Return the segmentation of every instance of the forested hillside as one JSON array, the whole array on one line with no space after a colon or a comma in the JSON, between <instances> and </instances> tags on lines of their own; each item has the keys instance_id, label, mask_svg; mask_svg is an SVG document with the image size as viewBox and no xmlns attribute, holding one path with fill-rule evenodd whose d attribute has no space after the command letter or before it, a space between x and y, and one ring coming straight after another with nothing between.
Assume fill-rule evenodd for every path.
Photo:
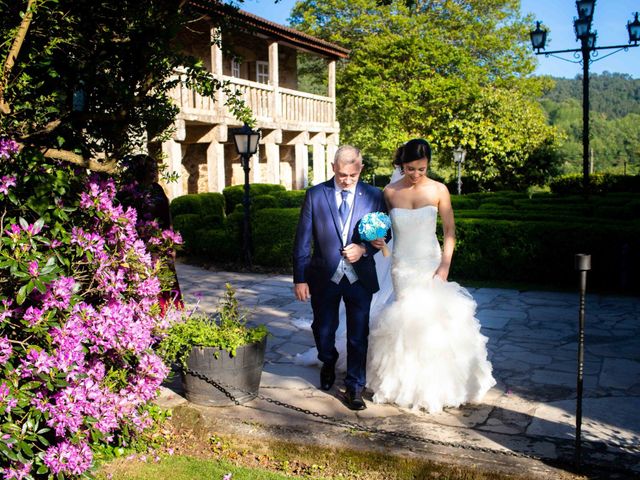
<instances>
[{"instance_id":1,"label":"forested hillside","mask_svg":"<svg viewBox=\"0 0 640 480\"><path fill-rule=\"evenodd\" d=\"M594 74L590 76L590 99L591 145L593 164L593 171L635 174L640 172L640 79L633 79L628 74L606 73L600 75ZM542 98L542 104L547 112L550 124L556 126L566 134L567 138L559 153L562 163L561 167L564 173L573 173L581 171L582 165L582 77L578 76L574 79L553 78L557 85Z\"/></svg>"},{"instance_id":2,"label":"forested hillside","mask_svg":"<svg viewBox=\"0 0 640 480\"><path fill-rule=\"evenodd\" d=\"M590 74L590 110L604 114L608 119L620 118L632 113L640 113L640 79L634 79L626 74L606 72L600 75L596 74ZM582 97L582 76L578 75L575 79L553 78L557 86L543 98L559 102L574 99L581 101Z\"/></svg>"}]
</instances>

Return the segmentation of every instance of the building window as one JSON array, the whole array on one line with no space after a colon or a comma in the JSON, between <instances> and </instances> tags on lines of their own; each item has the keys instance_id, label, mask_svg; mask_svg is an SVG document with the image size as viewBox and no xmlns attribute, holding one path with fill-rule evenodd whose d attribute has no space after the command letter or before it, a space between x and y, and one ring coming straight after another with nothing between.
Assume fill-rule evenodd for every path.
<instances>
[{"instance_id":1,"label":"building window","mask_svg":"<svg viewBox=\"0 0 640 480\"><path fill-rule=\"evenodd\" d=\"M231 74L233 77L240 78L241 76L241 72L240 68L241 62L237 59L233 58L231 62Z\"/></svg>"},{"instance_id":2,"label":"building window","mask_svg":"<svg viewBox=\"0 0 640 480\"><path fill-rule=\"evenodd\" d=\"M256 80L258 83L269 84L269 66L268 62L264 61L256 61Z\"/></svg>"}]
</instances>

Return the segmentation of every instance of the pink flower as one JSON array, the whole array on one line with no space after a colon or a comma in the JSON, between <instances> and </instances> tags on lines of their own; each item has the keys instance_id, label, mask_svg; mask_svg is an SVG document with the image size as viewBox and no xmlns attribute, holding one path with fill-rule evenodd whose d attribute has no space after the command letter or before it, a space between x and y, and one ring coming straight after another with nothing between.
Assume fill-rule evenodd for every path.
<instances>
[{"instance_id":1,"label":"pink flower","mask_svg":"<svg viewBox=\"0 0 640 480\"><path fill-rule=\"evenodd\" d=\"M40 322L44 313L44 309L42 309L35 307L31 306L27 308L24 314L23 319L27 321L31 327Z\"/></svg>"},{"instance_id":2,"label":"pink flower","mask_svg":"<svg viewBox=\"0 0 640 480\"><path fill-rule=\"evenodd\" d=\"M14 302L10 299L6 300L2 300L2 305L3 309L0 313L0 323L7 321L5 320L12 317L13 310L9 308L12 304Z\"/></svg>"},{"instance_id":3,"label":"pink flower","mask_svg":"<svg viewBox=\"0 0 640 480\"><path fill-rule=\"evenodd\" d=\"M6 363L10 357L12 353L12 347L10 342L8 338L4 337L0 337L0 364Z\"/></svg>"},{"instance_id":4,"label":"pink flower","mask_svg":"<svg viewBox=\"0 0 640 480\"><path fill-rule=\"evenodd\" d=\"M17 153L19 149L19 145L13 140L4 138L0 138L0 159L4 158L5 159L9 159L13 154Z\"/></svg>"},{"instance_id":5,"label":"pink flower","mask_svg":"<svg viewBox=\"0 0 640 480\"><path fill-rule=\"evenodd\" d=\"M9 190L9 187L16 186L16 177L14 176L6 176L6 175L1 178L0 179L0 193L7 194L8 194Z\"/></svg>"},{"instance_id":6,"label":"pink flower","mask_svg":"<svg viewBox=\"0 0 640 480\"><path fill-rule=\"evenodd\" d=\"M10 413L11 409L17 405L17 399L10 396L10 390L5 381L0 386L0 405L6 402L6 413Z\"/></svg>"},{"instance_id":7,"label":"pink flower","mask_svg":"<svg viewBox=\"0 0 640 480\"><path fill-rule=\"evenodd\" d=\"M47 450L44 457L44 462L51 470L54 474L63 473L79 475L86 471L91 465L93 458L92 451L86 443L82 443L75 445L66 440L59 444L50 446Z\"/></svg>"},{"instance_id":8,"label":"pink flower","mask_svg":"<svg viewBox=\"0 0 640 480\"><path fill-rule=\"evenodd\" d=\"M8 480L11 479L20 480L28 478L31 470L32 462L26 463L19 463L19 461L16 468L7 468L3 469L4 479Z\"/></svg>"},{"instance_id":9,"label":"pink flower","mask_svg":"<svg viewBox=\"0 0 640 480\"><path fill-rule=\"evenodd\" d=\"M29 263L28 267L28 271L31 277L38 277L39 271L39 266L37 261L35 260L34 260Z\"/></svg>"},{"instance_id":10,"label":"pink flower","mask_svg":"<svg viewBox=\"0 0 640 480\"><path fill-rule=\"evenodd\" d=\"M62 276L55 280L49 288L44 296L43 305L45 309L57 308L61 309L65 309L69 307L72 294L77 290L78 286L75 280L71 277L66 277Z\"/></svg>"},{"instance_id":11,"label":"pink flower","mask_svg":"<svg viewBox=\"0 0 640 480\"><path fill-rule=\"evenodd\" d=\"M6 230L7 234L15 241L18 239L21 234L21 229L19 225L17 224L11 224Z\"/></svg>"}]
</instances>

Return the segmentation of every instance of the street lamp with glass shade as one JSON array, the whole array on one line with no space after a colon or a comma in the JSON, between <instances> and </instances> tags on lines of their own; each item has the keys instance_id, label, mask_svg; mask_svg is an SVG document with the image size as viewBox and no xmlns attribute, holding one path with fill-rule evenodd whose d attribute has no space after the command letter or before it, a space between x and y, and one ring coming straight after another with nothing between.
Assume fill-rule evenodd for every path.
<instances>
[{"instance_id":1,"label":"street lamp with glass shade","mask_svg":"<svg viewBox=\"0 0 640 480\"><path fill-rule=\"evenodd\" d=\"M593 16L596 0L576 0L576 6L579 18L587 18L591 19Z\"/></svg>"},{"instance_id":2,"label":"street lamp with glass shade","mask_svg":"<svg viewBox=\"0 0 640 480\"><path fill-rule=\"evenodd\" d=\"M638 12L635 13L635 18L633 22L627 22L627 28L629 36L629 43L637 46L640 41L640 22L638 18Z\"/></svg>"},{"instance_id":3,"label":"street lamp with glass shade","mask_svg":"<svg viewBox=\"0 0 640 480\"><path fill-rule=\"evenodd\" d=\"M589 69L591 63L603 59L620 51L626 51L631 47L639 47L640 37L640 22L636 11L634 22L627 22L627 28L629 35L629 43L624 45L596 46L597 32L592 31L592 27L596 0L576 0L576 7L578 16L573 23L576 36L576 40L580 42L580 48L567 49L550 51L544 50L548 31L541 27L541 22L537 20L535 29L530 32L531 44L536 55L543 54L548 57L553 56L569 62L582 64L583 73L582 77L583 89L583 132L582 136L583 152L583 189L586 196L589 191ZM591 54L601 50L616 50L608 54L595 59L597 53ZM562 53L574 53L575 61L556 55Z\"/></svg>"},{"instance_id":4,"label":"street lamp with glass shade","mask_svg":"<svg viewBox=\"0 0 640 480\"><path fill-rule=\"evenodd\" d=\"M243 207L244 211L243 218L243 260L247 266L251 266L252 262L251 257L251 239L250 216L250 182L249 178L250 168L250 159L257 151L260 138L260 131L254 131L245 123L242 128L232 129L232 134L236 149L241 158L241 162L244 172L244 184Z\"/></svg>"},{"instance_id":5,"label":"street lamp with glass shade","mask_svg":"<svg viewBox=\"0 0 640 480\"><path fill-rule=\"evenodd\" d=\"M461 195L462 182L461 177L461 166L464 161L466 154L466 150L459 146L453 151L453 155L454 161L457 165L457 195Z\"/></svg>"},{"instance_id":6,"label":"street lamp with glass shade","mask_svg":"<svg viewBox=\"0 0 640 480\"><path fill-rule=\"evenodd\" d=\"M533 48L539 52L540 50L545 48L546 41L547 35L547 30L541 28L541 22L537 21L536 24L536 29L530 32L531 41Z\"/></svg>"}]
</instances>

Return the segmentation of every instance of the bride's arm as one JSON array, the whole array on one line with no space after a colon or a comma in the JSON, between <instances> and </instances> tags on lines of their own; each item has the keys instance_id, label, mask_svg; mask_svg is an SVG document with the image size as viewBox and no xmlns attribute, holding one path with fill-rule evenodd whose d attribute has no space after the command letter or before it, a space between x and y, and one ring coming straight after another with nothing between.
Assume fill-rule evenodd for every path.
<instances>
[{"instance_id":1,"label":"bride's arm","mask_svg":"<svg viewBox=\"0 0 640 480\"><path fill-rule=\"evenodd\" d=\"M443 226L443 248L441 262L434 275L446 281L448 277L452 257L455 245L455 227L454 216L449 192L445 185L439 184L439 195L438 210Z\"/></svg>"}]
</instances>

